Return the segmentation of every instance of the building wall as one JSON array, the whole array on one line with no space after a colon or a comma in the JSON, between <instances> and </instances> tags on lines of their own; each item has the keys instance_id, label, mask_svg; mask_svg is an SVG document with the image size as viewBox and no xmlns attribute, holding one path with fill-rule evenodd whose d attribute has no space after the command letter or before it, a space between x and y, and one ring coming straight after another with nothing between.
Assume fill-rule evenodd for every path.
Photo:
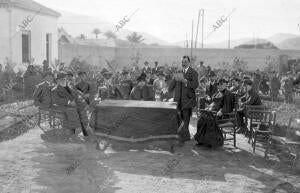
<instances>
[{"instance_id":1,"label":"building wall","mask_svg":"<svg viewBox=\"0 0 300 193\"><path fill-rule=\"evenodd\" d=\"M0 64L3 64L5 60L6 59L4 58L9 56L9 20L9 13L7 9L2 8L1 10L0 8L0 27L1 25L0 34Z\"/></svg>"},{"instance_id":2,"label":"building wall","mask_svg":"<svg viewBox=\"0 0 300 193\"><path fill-rule=\"evenodd\" d=\"M190 52L183 48L115 48L91 46L81 46L73 44L66 44L61 46L61 59L67 64L71 61L73 57L90 58L91 63L100 65L101 66L105 66L105 62L104 58L108 58L110 60L115 59L119 65L119 67L126 66L134 62L133 58L139 57L141 58L139 62L140 66L143 66L144 61L148 61L153 66L155 61L159 61L160 65L168 64L169 65L181 65L181 57L186 54L190 55ZM267 58L269 57L279 59L279 56L285 54L292 58L300 58L300 50L262 50L232 49L196 49L193 54L197 56L197 61L203 60L205 65L211 65L213 68L218 67L218 63L227 62L231 65L235 57L237 57L247 62L250 70L260 69L263 70Z\"/></svg>"},{"instance_id":3,"label":"building wall","mask_svg":"<svg viewBox=\"0 0 300 193\"><path fill-rule=\"evenodd\" d=\"M42 64L42 61L46 59L46 34L51 32L52 36L52 55L51 59L53 62L55 58L58 58L58 46L57 35L58 37L57 28L58 30L57 21L58 18L45 15L41 14L37 14L34 18L32 22L31 21L25 29L31 31L31 57L35 59L35 64ZM22 32L17 32L17 26L21 24L24 19L28 16L34 16L36 13L21 9L13 8L12 11L12 36L13 34L12 42L13 52L11 61L19 65L22 63ZM0 46L1 50L5 50L4 52L0 51L0 62L3 62L3 58L8 57L9 55L9 35L8 30L9 26L8 13L7 9L1 8L0 11L0 25L4 27L0 31L0 37L3 42Z\"/></svg>"},{"instance_id":4,"label":"building wall","mask_svg":"<svg viewBox=\"0 0 300 193\"><path fill-rule=\"evenodd\" d=\"M60 44L59 49L59 59L67 65L71 62L74 57L78 57L81 59L85 60L91 64L94 65L98 65L104 67L106 66L106 60L110 61L116 59L116 48L108 47L90 46L74 44Z\"/></svg>"}]
</instances>

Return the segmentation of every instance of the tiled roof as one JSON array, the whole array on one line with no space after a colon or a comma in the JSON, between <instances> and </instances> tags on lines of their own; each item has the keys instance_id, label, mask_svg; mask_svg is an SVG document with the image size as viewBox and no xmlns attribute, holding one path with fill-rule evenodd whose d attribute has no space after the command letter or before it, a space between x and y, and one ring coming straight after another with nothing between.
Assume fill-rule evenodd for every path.
<instances>
[{"instance_id":1,"label":"tiled roof","mask_svg":"<svg viewBox=\"0 0 300 193\"><path fill-rule=\"evenodd\" d=\"M39 12L43 14L44 14L56 17L60 17L61 15L61 14L53 10L38 3L34 1L30 0L0 0L0 8L3 7L9 7L9 6L17 8L25 9L30 11Z\"/></svg>"}]
</instances>

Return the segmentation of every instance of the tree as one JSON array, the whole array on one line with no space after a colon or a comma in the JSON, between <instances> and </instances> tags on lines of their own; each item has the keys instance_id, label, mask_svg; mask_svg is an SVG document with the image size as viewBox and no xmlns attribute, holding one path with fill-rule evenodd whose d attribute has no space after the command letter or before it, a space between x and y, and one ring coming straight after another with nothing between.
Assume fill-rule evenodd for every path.
<instances>
[{"instance_id":1,"label":"tree","mask_svg":"<svg viewBox=\"0 0 300 193\"><path fill-rule=\"evenodd\" d=\"M100 29L96 28L92 31L94 32L92 33L96 35L96 39L98 39L98 35L101 33Z\"/></svg>"},{"instance_id":2,"label":"tree","mask_svg":"<svg viewBox=\"0 0 300 193\"><path fill-rule=\"evenodd\" d=\"M145 40L142 35L138 35L137 32L134 32L130 35L129 35L126 37L129 42L134 43L140 43Z\"/></svg>"},{"instance_id":3,"label":"tree","mask_svg":"<svg viewBox=\"0 0 300 193\"><path fill-rule=\"evenodd\" d=\"M76 38L79 39L85 40L86 38L87 37L83 34L81 34Z\"/></svg>"},{"instance_id":4,"label":"tree","mask_svg":"<svg viewBox=\"0 0 300 193\"><path fill-rule=\"evenodd\" d=\"M109 30L110 31L106 31L104 34L105 37L106 35L107 39L113 38L111 39L117 39L117 35L116 37L115 33L113 33L113 32Z\"/></svg>"}]
</instances>

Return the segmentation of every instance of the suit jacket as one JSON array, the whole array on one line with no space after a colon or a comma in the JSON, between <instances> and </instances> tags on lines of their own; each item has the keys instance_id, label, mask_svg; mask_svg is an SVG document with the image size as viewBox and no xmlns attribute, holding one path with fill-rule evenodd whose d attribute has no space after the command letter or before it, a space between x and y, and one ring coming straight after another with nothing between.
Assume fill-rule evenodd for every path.
<instances>
[{"instance_id":1,"label":"suit jacket","mask_svg":"<svg viewBox=\"0 0 300 193\"><path fill-rule=\"evenodd\" d=\"M187 85L182 82L174 80L176 79L171 80L171 81L168 88L169 92L173 92L174 90L174 101L177 102L178 108L178 110L189 109L194 107L197 105L196 101L196 97L195 90L198 86L199 85L198 80L198 73L192 68L190 66L186 73L184 73L184 77L187 81Z\"/></svg>"},{"instance_id":2,"label":"suit jacket","mask_svg":"<svg viewBox=\"0 0 300 193\"><path fill-rule=\"evenodd\" d=\"M45 81L37 85L36 86L33 94L34 104L36 106L38 106L47 108L51 107L52 103L51 89L53 88L53 87L49 85L50 84Z\"/></svg>"},{"instance_id":3,"label":"suit jacket","mask_svg":"<svg viewBox=\"0 0 300 193\"><path fill-rule=\"evenodd\" d=\"M66 88L59 85L58 85L52 89L52 101L54 105L61 106L68 106L68 101L73 101L75 100L74 96L70 93L68 91Z\"/></svg>"}]
</instances>

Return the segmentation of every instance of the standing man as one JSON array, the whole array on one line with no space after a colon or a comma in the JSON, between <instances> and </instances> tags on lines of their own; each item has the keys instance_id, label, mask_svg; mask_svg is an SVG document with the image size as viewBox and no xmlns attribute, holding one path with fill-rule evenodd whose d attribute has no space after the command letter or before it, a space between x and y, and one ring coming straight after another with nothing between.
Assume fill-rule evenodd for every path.
<instances>
[{"instance_id":1,"label":"standing man","mask_svg":"<svg viewBox=\"0 0 300 193\"><path fill-rule=\"evenodd\" d=\"M169 88L170 93L174 90L174 101L177 102L177 109L180 115L180 117L184 123L184 125L180 131L179 132L180 146L183 146L185 142L190 140L189 124L191 115L192 115L192 109L197 105L196 100L195 89L197 89L199 83L198 82L198 74L194 69L190 67L190 60L189 56L183 56L182 59L182 65L183 71L179 73L176 74L174 78L170 83Z\"/></svg>"},{"instance_id":2,"label":"standing man","mask_svg":"<svg viewBox=\"0 0 300 193\"><path fill-rule=\"evenodd\" d=\"M54 76L50 71L43 73L43 77L44 81L36 86L36 87L33 94L34 104L35 106L47 108L51 107L52 103L51 89L54 87Z\"/></svg>"},{"instance_id":3,"label":"standing man","mask_svg":"<svg viewBox=\"0 0 300 193\"><path fill-rule=\"evenodd\" d=\"M152 70L150 66L149 65L148 61L145 61L144 66L142 70L142 73L146 73L144 74L150 73L151 75L152 71Z\"/></svg>"},{"instance_id":4,"label":"standing man","mask_svg":"<svg viewBox=\"0 0 300 193\"><path fill-rule=\"evenodd\" d=\"M156 61L154 62L155 66L152 70L152 74L154 75L158 73L159 71L158 62Z\"/></svg>"},{"instance_id":5,"label":"standing man","mask_svg":"<svg viewBox=\"0 0 300 193\"><path fill-rule=\"evenodd\" d=\"M286 104L290 104L293 103L293 88L294 84L293 86L294 81L292 76L292 72L290 71L288 72L287 73L287 77L282 80L282 86L284 93L285 98L285 102Z\"/></svg>"}]
</instances>

